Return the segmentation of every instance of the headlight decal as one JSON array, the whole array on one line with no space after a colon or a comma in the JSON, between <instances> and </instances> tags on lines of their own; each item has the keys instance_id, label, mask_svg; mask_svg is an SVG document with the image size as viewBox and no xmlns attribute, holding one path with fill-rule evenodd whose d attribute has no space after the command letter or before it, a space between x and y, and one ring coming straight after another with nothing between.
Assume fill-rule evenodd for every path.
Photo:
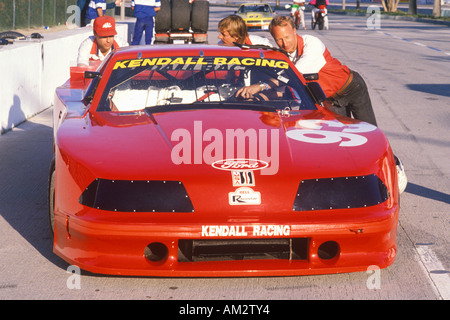
<instances>
[{"instance_id":1,"label":"headlight decal","mask_svg":"<svg viewBox=\"0 0 450 320\"><path fill-rule=\"evenodd\" d=\"M385 184L381 181L377 175L373 174L372 175L345 177L312 179L304 180L300 182L294 202L293 211L302 211L325 210L335 209L362 208L376 205L386 201L389 197L389 193Z\"/></svg>"},{"instance_id":2,"label":"headlight decal","mask_svg":"<svg viewBox=\"0 0 450 320\"><path fill-rule=\"evenodd\" d=\"M140 180L118 180L96 179L84 190L78 201L86 206L102 210L122 212L193 212L194 208L182 182L178 181Z\"/></svg>"}]
</instances>

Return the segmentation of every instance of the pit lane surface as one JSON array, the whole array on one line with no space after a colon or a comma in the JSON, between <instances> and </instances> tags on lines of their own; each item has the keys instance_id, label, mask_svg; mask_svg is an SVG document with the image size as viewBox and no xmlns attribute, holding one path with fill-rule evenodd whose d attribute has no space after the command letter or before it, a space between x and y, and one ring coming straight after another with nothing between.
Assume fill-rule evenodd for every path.
<instances>
[{"instance_id":1,"label":"pit lane surface","mask_svg":"<svg viewBox=\"0 0 450 320\"><path fill-rule=\"evenodd\" d=\"M47 110L0 137L0 299L214 299L263 299L420 299L429 300L450 299L448 242L449 238L450 168L449 107L450 103L449 65L450 59L450 27L422 23L388 20L381 20L381 29L367 29L366 18L330 14L330 31L304 31L322 39L332 54L364 77L369 87L379 126L387 135L395 152L404 162L410 184L401 198L401 208L398 235L398 255L393 265L386 269L346 274L296 277L236 278L191 278L183 279L104 276L81 272L81 278L74 277L69 265L53 254L47 216L47 179L52 150L52 108ZM211 7L209 42L216 43L217 33L215 29L219 20L235 9ZM271 37L268 33L259 31L255 34Z\"/></svg>"}]
</instances>

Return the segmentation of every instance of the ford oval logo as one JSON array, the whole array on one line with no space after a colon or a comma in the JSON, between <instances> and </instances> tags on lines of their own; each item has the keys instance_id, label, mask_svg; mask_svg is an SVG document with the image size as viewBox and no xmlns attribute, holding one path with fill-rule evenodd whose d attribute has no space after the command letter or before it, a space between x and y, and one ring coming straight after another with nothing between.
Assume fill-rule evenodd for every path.
<instances>
[{"instance_id":1,"label":"ford oval logo","mask_svg":"<svg viewBox=\"0 0 450 320\"><path fill-rule=\"evenodd\" d=\"M211 164L214 168L221 170L235 171L242 170L260 170L265 168L270 165L266 162L261 160L249 159L225 159L216 161Z\"/></svg>"}]
</instances>

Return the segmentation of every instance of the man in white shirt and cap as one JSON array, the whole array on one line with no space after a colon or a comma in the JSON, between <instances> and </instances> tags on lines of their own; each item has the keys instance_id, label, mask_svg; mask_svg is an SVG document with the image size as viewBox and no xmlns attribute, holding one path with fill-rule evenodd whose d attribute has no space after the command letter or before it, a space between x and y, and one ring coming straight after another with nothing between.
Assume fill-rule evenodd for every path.
<instances>
[{"instance_id":1,"label":"man in white shirt and cap","mask_svg":"<svg viewBox=\"0 0 450 320\"><path fill-rule=\"evenodd\" d=\"M119 47L128 46L127 42L116 36L117 32L115 28L115 22L114 17L106 16L95 18L93 26L93 36L91 36L82 42L79 48L77 63L78 66L89 66L89 61L103 61L108 54L112 51L119 48Z\"/></svg>"}]
</instances>

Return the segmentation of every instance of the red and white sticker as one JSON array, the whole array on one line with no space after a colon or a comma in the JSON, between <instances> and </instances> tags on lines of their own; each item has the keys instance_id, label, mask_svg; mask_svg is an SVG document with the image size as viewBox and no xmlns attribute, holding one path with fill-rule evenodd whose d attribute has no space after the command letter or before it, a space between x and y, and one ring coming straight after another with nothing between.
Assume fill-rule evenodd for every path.
<instances>
[{"instance_id":1,"label":"red and white sticker","mask_svg":"<svg viewBox=\"0 0 450 320\"><path fill-rule=\"evenodd\" d=\"M248 186L255 186L255 177L253 171L232 171L231 174L232 174L232 178L233 186L237 187Z\"/></svg>"},{"instance_id":2,"label":"red and white sticker","mask_svg":"<svg viewBox=\"0 0 450 320\"><path fill-rule=\"evenodd\" d=\"M212 163L212 167L221 170L234 171L243 170L247 170L251 171L256 170L261 170L268 167L270 165L266 161L254 159L225 159L223 160L219 160Z\"/></svg>"},{"instance_id":3,"label":"red and white sticker","mask_svg":"<svg viewBox=\"0 0 450 320\"><path fill-rule=\"evenodd\" d=\"M248 187L239 187L241 188L237 188L234 192L230 192L229 195L229 204L232 205L260 205L261 203L261 194Z\"/></svg>"}]
</instances>

